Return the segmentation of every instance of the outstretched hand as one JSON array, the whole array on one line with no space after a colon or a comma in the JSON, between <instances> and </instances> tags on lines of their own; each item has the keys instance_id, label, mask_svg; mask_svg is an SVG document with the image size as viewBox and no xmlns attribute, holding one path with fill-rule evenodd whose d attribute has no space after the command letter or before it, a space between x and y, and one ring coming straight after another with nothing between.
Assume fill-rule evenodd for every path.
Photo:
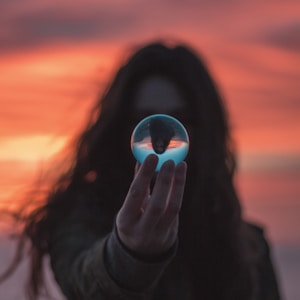
<instances>
[{"instance_id":1,"label":"outstretched hand","mask_svg":"<svg viewBox=\"0 0 300 300\"><path fill-rule=\"evenodd\" d=\"M155 174L155 170L158 160L157 155L149 155L144 162L139 168L131 185L125 200L116 218L116 226L119 237L124 245L129 249L142 256L154 257L162 254L172 247L176 240L178 229L179 212L181 207L185 183L186 173L186 163L183 162L175 166L173 161L167 161L161 168L157 176L153 190L150 195L150 184L152 179Z\"/></svg>"}]
</instances>

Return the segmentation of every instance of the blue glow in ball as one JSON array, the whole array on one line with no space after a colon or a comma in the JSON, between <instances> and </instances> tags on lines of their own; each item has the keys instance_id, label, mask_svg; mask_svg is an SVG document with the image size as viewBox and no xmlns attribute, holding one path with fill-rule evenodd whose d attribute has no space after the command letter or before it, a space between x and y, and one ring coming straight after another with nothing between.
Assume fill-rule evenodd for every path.
<instances>
[{"instance_id":1,"label":"blue glow in ball","mask_svg":"<svg viewBox=\"0 0 300 300\"><path fill-rule=\"evenodd\" d=\"M189 138L186 130L182 124L176 118L163 114L155 114L147 117L138 123L131 136L131 149L134 156L139 163L142 163L149 154L154 154L158 156L159 160L155 171L159 171L163 163L168 160L173 160L176 165L185 159L189 148Z\"/></svg>"}]
</instances>

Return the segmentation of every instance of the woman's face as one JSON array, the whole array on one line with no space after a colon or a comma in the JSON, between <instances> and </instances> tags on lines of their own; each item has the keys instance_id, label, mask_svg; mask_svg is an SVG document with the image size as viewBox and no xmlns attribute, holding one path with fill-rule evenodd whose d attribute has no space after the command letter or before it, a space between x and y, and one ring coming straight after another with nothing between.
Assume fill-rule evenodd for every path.
<instances>
[{"instance_id":1,"label":"woman's face","mask_svg":"<svg viewBox=\"0 0 300 300\"><path fill-rule=\"evenodd\" d=\"M134 100L134 111L132 116L132 120L135 125L144 118L153 114L165 114L173 116L183 124L187 130L190 138L191 139L194 134L194 122L192 116L191 108L189 107L188 103L179 87L172 81L166 77L158 75L154 75L147 78L141 83L137 89Z\"/></svg>"},{"instance_id":2,"label":"woman's face","mask_svg":"<svg viewBox=\"0 0 300 300\"><path fill-rule=\"evenodd\" d=\"M165 77L156 75L157 76L152 76L144 80L139 86L136 92L134 100L134 112L131 120L136 124L144 118L153 114L166 114L174 117L180 121L185 127L188 133L190 140L190 142L194 135L193 124L194 123L191 115L190 107L188 106L188 102L184 97L179 87L171 80Z\"/></svg>"},{"instance_id":3,"label":"woman's face","mask_svg":"<svg viewBox=\"0 0 300 300\"><path fill-rule=\"evenodd\" d=\"M157 75L148 78L143 81L139 86L135 95L134 104L134 114L136 119L140 120L149 115L154 114L167 114L173 116L181 121L185 118L187 113L188 109L186 102L182 94L179 89L172 81L165 77Z\"/></svg>"}]
</instances>

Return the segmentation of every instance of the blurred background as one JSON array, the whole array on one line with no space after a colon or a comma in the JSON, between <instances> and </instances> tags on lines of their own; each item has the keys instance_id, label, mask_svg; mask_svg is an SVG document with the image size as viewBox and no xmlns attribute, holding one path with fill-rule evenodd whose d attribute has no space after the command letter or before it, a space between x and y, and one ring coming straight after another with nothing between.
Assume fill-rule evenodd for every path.
<instances>
[{"instance_id":1,"label":"blurred background","mask_svg":"<svg viewBox=\"0 0 300 300\"><path fill-rule=\"evenodd\" d=\"M194 48L206 61L225 99L231 118L231 124L238 151L238 170L236 182L244 209L245 217L262 225L273 247L272 252L282 291L285 300L300 300L299 278L300 273L300 1L292 0L223 0L172 0L81 0L73 1L43 0L0 0L0 189L0 208L10 208L19 203L24 189L31 184L41 168L46 169L64 146L82 127L93 103L118 66L127 56L133 47L158 39L178 40ZM0 286L0 298L4 300L24 299L23 285L28 278L26 258L15 274L6 282ZM7 238L9 227L6 220L2 220L0 232L0 271L4 270L5 266L12 257L14 242ZM62 299L49 271L46 275L57 299Z\"/></svg>"}]
</instances>

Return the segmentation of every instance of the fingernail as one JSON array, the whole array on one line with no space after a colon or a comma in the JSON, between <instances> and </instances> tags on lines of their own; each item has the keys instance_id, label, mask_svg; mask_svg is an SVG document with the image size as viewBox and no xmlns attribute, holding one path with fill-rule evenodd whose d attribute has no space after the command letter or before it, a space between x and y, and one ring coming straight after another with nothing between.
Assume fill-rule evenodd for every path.
<instances>
[{"instance_id":1,"label":"fingernail","mask_svg":"<svg viewBox=\"0 0 300 300\"><path fill-rule=\"evenodd\" d=\"M170 171L175 168L175 164L173 160L169 160L165 162L162 166L165 170Z\"/></svg>"},{"instance_id":2,"label":"fingernail","mask_svg":"<svg viewBox=\"0 0 300 300\"><path fill-rule=\"evenodd\" d=\"M156 165L158 161L158 157L154 154L149 154L151 155L147 155L149 156L147 157L145 162L149 165L155 164Z\"/></svg>"},{"instance_id":3,"label":"fingernail","mask_svg":"<svg viewBox=\"0 0 300 300\"><path fill-rule=\"evenodd\" d=\"M185 171L187 170L187 163L184 161L180 162L176 167L177 169L181 169Z\"/></svg>"}]
</instances>

